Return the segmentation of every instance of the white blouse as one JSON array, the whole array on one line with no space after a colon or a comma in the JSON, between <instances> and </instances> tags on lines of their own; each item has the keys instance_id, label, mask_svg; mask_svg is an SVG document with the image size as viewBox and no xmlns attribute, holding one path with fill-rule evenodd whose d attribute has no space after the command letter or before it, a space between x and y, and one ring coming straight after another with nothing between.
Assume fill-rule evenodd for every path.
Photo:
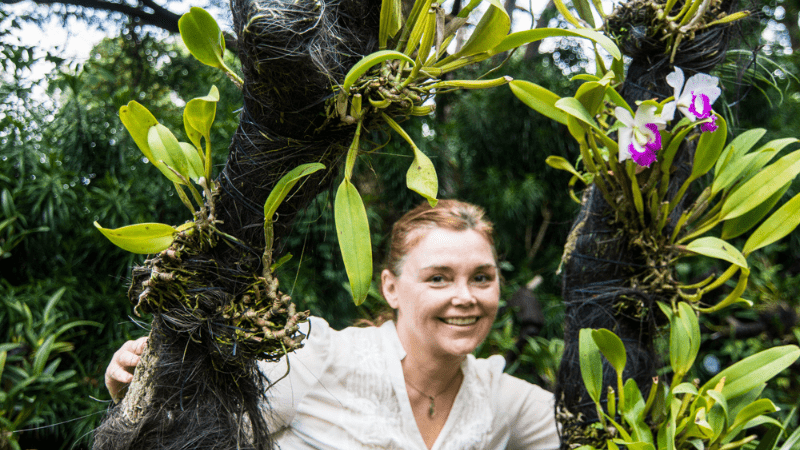
<instances>
[{"instance_id":1,"label":"white blouse","mask_svg":"<svg viewBox=\"0 0 800 450\"><path fill-rule=\"evenodd\" d=\"M323 318L311 317L310 333L303 348L276 363L261 363L261 369L274 385L268 391L270 424L279 447L284 450L307 449L376 449L427 450L413 415L405 385L401 363L406 354L398 338L394 323L390 321L379 327L358 328L350 327L340 331L333 330ZM433 446L433 450L484 450L503 449L550 450L559 448L552 394L535 385L503 373L505 361L499 354L483 360L469 354L461 366L464 378L446 422Z\"/></svg>"}]
</instances>

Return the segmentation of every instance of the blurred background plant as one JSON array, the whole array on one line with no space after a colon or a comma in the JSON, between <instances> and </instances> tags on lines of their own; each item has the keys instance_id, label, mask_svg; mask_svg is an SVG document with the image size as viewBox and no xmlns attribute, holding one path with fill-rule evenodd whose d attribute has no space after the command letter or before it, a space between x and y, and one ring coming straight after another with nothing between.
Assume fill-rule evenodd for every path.
<instances>
[{"instance_id":1,"label":"blurred background plant","mask_svg":"<svg viewBox=\"0 0 800 450\"><path fill-rule=\"evenodd\" d=\"M108 402L102 375L112 354L124 341L147 333L134 322L124 290L130 266L142 259L109 245L90 224L95 220L110 228L146 221L178 224L185 214L170 185L147 164L119 121L118 108L130 100L145 101L170 128L180 129L182 101L206 94L209 85L216 84L221 90L215 129L220 143L228 141L236 126L240 95L221 73L198 64L166 33L133 19L97 20L101 26L119 26L119 34L97 44L88 59L79 63L15 41L11 33L29 17L45 17L50 13L76 17L85 10L31 5L25 13L6 3L0 5L0 63L3 67L0 88L0 191L14 206L1 209L0 244L5 257L0 258L0 345L22 342L16 327L27 322L11 304L27 305L40 330L48 300L65 288L50 314L59 324L87 320L101 325L73 327L52 341L73 344L55 355L51 350L45 369L60 357L48 384L31 383L16 396L36 399L32 416L11 435L25 448L90 448L91 434ZM548 154L577 155L567 130L517 101L507 88L454 93L437 100L437 113L407 123L406 130L435 165L440 178L441 197L456 197L483 205L496 224L504 279L504 302L538 274L544 282L534 291L546 319L539 335L518 345L520 326L511 307L500 315L480 355L518 353L508 371L550 387L558 364L563 313L560 280L555 273L577 207L566 194L564 174L542 163ZM335 237L332 209L333 191L321 194L296 222L294 235L283 250L295 255L280 271L281 283L299 304L328 319L334 327L345 327L360 318L371 318L382 309L382 301L373 295L359 307L353 306ZM738 121L727 120L731 129L767 128L766 141L785 136L785 130L800 129L800 88L788 75L800 75L800 51L797 0L768 0L753 24L767 30L757 36L762 53L784 66L786 73L769 73L788 84L782 102L775 91L753 92L729 108ZM388 226L405 210L423 200L405 188L403 176L410 160L405 142L396 137L374 154L359 161L354 182L364 197L371 226L376 266L382 263ZM772 327L745 338L733 334L730 319L747 325L780 315L767 308L751 310L738 308L704 323L709 332L697 359L708 363L692 375L704 382L731 363L770 346L797 343L796 327ZM578 42L560 38L514 53L496 75L533 81L564 97L574 91L579 84L563 77L594 64ZM758 304L783 304L796 317L799 311L797 288L800 275L800 236L794 234L777 247L754 254L749 290L743 295ZM800 368L795 365L764 392L782 409L778 416L790 430L800 427L797 414L789 415L799 395ZM707 271L724 269L705 262L689 261L680 269L689 277L705 278ZM562 26L557 11L551 6L534 15L538 26ZM531 23L528 2L519 2L511 14L515 21ZM37 61L56 67L44 80L30 79ZM6 384L12 357L9 348L1 389L7 396L11 386ZM25 356L32 366L36 356L31 343ZM739 88L734 77L724 90L725 94ZM800 190L795 183L784 195L789 199ZM63 394L54 387L73 386ZM368 137L382 143L386 135Z\"/></svg>"}]
</instances>

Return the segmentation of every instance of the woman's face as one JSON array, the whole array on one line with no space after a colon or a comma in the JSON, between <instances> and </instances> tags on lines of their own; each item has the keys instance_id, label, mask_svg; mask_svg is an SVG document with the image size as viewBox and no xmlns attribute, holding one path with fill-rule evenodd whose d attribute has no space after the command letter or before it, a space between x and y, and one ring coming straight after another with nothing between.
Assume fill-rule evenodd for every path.
<instances>
[{"instance_id":1,"label":"woman's face","mask_svg":"<svg viewBox=\"0 0 800 450\"><path fill-rule=\"evenodd\" d=\"M419 231L425 235L408 253L403 262L400 275L396 276L386 269L382 274L382 283L384 295L391 307L398 310L397 323L398 334L407 352L424 352L430 356L463 356L472 352L487 336L497 313L499 296L499 275L492 249L488 241L479 233L473 230L457 231L440 228Z\"/></svg>"}]
</instances>

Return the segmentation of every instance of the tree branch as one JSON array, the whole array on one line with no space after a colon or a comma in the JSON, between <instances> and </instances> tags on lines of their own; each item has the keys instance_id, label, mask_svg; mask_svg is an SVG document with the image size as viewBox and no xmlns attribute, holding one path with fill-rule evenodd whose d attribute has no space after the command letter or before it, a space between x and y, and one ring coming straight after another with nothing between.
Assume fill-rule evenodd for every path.
<instances>
[{"instance_id":1,"label":"tree branch","mask_svg":"<svg viewBox=\"0 0 800 450\"><path fill-rule=\"evenodd\" d=\"M178 22L181 16L159 5L152 0L142 0L140 6L136 7L125 4L103 0L33 0L33 3L40 5L52 5L56 4L69 5L92 10L116 12L138 20L139 24L154 26L172 33L179 33ZM226 48L237 54L238 47L236 37L228 33L224 33ZM1 4L15 4L26 0L0 0ZM152 12L147 11L146 8L152 10Z\"/></svg>"}]
</instances>

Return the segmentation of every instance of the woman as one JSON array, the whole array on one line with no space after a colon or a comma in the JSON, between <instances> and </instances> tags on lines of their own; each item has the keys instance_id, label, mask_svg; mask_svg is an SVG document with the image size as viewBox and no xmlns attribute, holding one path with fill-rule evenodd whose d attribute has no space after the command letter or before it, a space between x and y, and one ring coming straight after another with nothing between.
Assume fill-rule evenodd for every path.
<instances>
[{"instance_id":1,"label":"woman","mask_svg":"<svg viewBox=\"0 0 800 450\"><path fill-rule=\"evenodd\" d=\"M332 330L322 318L310 318L310 332L305 347L275 363L261 363L262 370L270 380L280 380L268 390L270 423L279 446L284 449L314 448L347 449L371 448L422 449L557 449L559 445L551 394L534 385L502 373L504 361L501 355L479 360L470 354L488 335L498 309L500 275L493 245L492 226L479 207L454 200L440 200L434 209L425 203L404 215L393 227L387 267L381 274L382 293L396 313L396 319L377 327ZM129 380L145 340L128 341L115 355L106 373L106 384L114 399Z\"/></svg>"}]
</instances>

